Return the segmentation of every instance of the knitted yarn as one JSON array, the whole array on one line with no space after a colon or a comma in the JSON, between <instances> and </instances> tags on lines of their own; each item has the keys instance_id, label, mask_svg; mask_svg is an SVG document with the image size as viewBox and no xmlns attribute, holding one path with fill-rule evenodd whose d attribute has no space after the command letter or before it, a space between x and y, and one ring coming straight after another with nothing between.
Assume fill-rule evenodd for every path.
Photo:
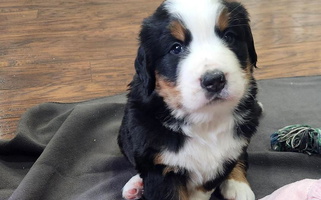
<instances>
[{"instance_id":1,"label":"knitted yarn","mask_svg":"<svg viewBox=\"0 0 321 200\"><path fill-rule=\"evenodd\" d=\"M314 153L317 154L321 154L321 128L312 128L311 126L305 125L295 124L297 125L290 125L283 128L272 134L270 138L271 140L271 146L272 150L279 151L290 151L295 152L306 153L310 155Z\"/></svg>"}]
</instances>

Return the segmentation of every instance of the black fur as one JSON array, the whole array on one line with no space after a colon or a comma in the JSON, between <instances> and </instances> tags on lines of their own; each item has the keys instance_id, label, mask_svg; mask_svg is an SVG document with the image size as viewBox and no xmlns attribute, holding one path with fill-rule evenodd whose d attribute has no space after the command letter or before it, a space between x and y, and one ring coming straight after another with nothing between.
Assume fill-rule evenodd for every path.
<instances>
[{"instance_id":1,"label":"black fur","mask_svg":"<svg viewBox=\"0 0 321 200\"><path fill-rule=\"evenodd\" d=\"M253 67L256 67L257 59L257 55L255 50L253 38L251 30L249 24L250 20L249 19L249 15L245 8L241 4L237 2L224 2L224 4L228 10L230 14L230 21L229 28L222 33L216 28L216 32L219 36L223 37L225 33L230 31L236 34L235 41L231 48L238 57L238 58L242 64L245 68L248 58Z\"/></svg>"},{"instance_id":2,"label":"black fur","mask_svg":"<svg viewBox=\"0 0 321 200\"><path fill-rule=\"evenodd\" d=\"M165 149L170 151L177 152L183 147L187 138L179 128L175 131L168 129L164 124L174 125L178 127L187 123L184 119L177 119L171 115L171 112L161 96L159 96L155 90L155 72L159 73L171 81L175 83L177 76L177 66L182 56L188 56L188 51L181 55L172 55L169 52L175 42L181 43L183 47L188 45L193 38L189 35L184 43L171 36L169 31L168 26L172 18L161 4L152 16L144 20L140 36L140 45L135 62L136 73L130 85L127 104L119 135L118 142L123 153L133 165L144 180L144 194L143 199L154 200L178 200L178 191L181 186L185 186L189 178L188 172L182 169L177 173L171 172L164 176L163 171L166 166L160 164L155 166L155 157ZM230 12L231 10L232 18L230 28L226 31L231 31L237 34L230 46L230 47L237 56L241 64L246 68L248 59L254 67L256 66L257 58L255 51L252 35L249 25L248 15L245 9L238 3L224 3ZM256 130L261 109L258 105L256 99L257 88L254 77L252 78L248 92L249 95L245 96L235 111L235 115L239 115L246 112L248 114L243 116L244 120L244 124L237 124L235 127L235 137L245 137L249 139ZM204 183L204 188L208 190L218 187L231 171L235 165L237 161L235 160L224 163L225 173L211 181ZM214 29L216 33L223 38L226 32L220 33L218 29Z\"/></svg>"}]
</instances>

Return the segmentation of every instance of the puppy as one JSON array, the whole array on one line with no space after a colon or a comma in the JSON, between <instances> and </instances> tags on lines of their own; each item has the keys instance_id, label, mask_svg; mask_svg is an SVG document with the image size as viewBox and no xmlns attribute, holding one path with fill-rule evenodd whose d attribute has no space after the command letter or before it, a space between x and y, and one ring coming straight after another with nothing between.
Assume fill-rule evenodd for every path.
<instances>
[{"instance_id":1,"label":"puppy","mask_svg":"<svg viewBox=\"0 0 321 200\"><path fill-rule=\"evenodd\" d=\"M135 62L136 73L129 87L128 101L120 130L118 141L123 153L137 170L138 174L125 185L122 196L126 199L168 200L209 200L214 190L220 191L222 196L227 199L246 200L255 200L254 195L246 178L247 160L246 150L251 137L256 131L262 110L256 98L257 90L256 82L253 76L253 70L256 66L257 59L247 11L240 3L221 0L165 0L151 17L144 19L140 34L140 44Z\"/></svg>"}]
</instances>

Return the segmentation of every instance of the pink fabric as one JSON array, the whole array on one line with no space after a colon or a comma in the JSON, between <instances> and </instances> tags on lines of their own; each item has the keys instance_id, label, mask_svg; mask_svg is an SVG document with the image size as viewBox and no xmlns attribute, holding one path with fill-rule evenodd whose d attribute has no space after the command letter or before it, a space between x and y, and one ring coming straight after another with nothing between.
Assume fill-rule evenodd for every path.
<instances>
[{"instance_id":1,"label":"pink fabric","mask_svg":"<svg viewBox=\"0 0 321 200\"><path fill-rule=\"evenodd\" d=\"M321 200L321 180L305 179L303 180L286 185L277 190L270 195L267 196L259 200Z\"/></svg>"}]
</instances>

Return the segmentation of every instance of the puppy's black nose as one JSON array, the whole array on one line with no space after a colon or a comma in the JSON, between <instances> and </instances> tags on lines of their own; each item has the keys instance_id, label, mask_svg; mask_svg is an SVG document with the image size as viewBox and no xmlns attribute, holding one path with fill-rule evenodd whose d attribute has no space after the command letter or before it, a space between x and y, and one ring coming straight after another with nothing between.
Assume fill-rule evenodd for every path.
<instances>
[{"instance_id":1,"label":"puppy's black nose","mask_svg":"<svg viewBox=\"0 0 321 200\"><path fill-rule=\"evenodd\" d=\"M226 84L226 80L225 76L223 72L218 70L213 70L215 71L210 71L205 73L201 78L201 87L207 91L211 93L218 93L224 88Z\"/></svg>"}]
</instances>

